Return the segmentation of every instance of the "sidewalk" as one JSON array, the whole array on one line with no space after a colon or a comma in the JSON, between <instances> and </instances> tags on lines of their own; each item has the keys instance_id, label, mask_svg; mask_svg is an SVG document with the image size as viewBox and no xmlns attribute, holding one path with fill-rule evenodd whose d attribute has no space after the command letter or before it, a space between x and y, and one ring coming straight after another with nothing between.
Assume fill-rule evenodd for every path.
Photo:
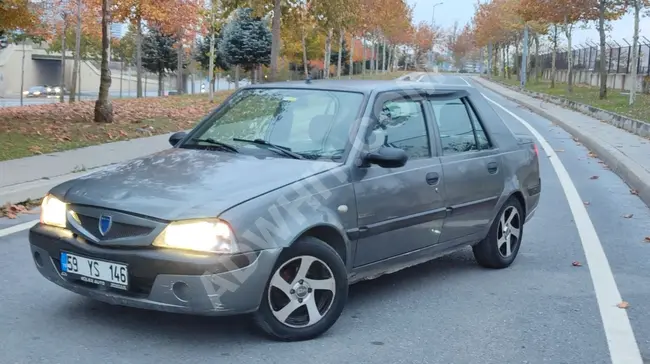
<instances>
[{"instance_id":1,"label":"sidewalk","mask_svg":"<svg viewBox=\"0 0 650 364\"><path fill-rule=\"evenodd\" d=\"M156 136L93 146L84 148L0 162L0 206L5 204L40 198L50 189L60 183L92 172L92 169L129 160L163 150L170 147L168 140L170 134Z\"/></svg>"},{"instance_id":2,"label":"sidewalk","mask_svg":"<svg viewBox=\"0 0 650 364\"><path fill-rule=\"evenodd\" d=\"M637 191L639 196L650 207L650 141L621 129L578 112L566 109L548 102L528 96L480 77L473 77L474 81L499 94L530 109L534 112L552 121L577 138L587 148L595 153L602 160L633 189Z\"/></svg>"}]
</instances>

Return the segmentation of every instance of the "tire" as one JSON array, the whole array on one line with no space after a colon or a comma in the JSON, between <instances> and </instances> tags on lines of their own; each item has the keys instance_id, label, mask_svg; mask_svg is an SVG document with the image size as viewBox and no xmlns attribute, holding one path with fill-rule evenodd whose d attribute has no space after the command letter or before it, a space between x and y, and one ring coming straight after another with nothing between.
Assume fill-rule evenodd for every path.
<instances>
[{"instance_id":1,"label":"tire","mask_svg":"<svg viewBox=\"0 0 650 364\"><path fill-rule=\"evenodd\" d=\"M280 341L297 341L310 340L320 336L331 328L340 316L347 301L348 293L348 278L345 263L334 249L323 241L313 237L302 237L291 246L282 252L272 271L266 286L259 309L253 316L255 324L272 339ZM310 275L296 276L302 272L301 266L308 262ZM323 273L325 277L331 276L331 279L316 280L310 273ZM312 317L306 307L319 310L314 316L314 320L321 316L316 322L309 322ZM293 312L282 321L281 312ZM288 300L286 306L278 304ZM313 288L318 284L323 288ZM292 309L287 308L293 303ZM285 287L280 291L279 286ZM297 318L292 317L297 313ZM286 307L286 311L281 310Z\"/></svg>"},{"instance_id":2,"label":"tire","mask_svg":"<svg viewBox=\"0 0 650 364\"><path fill-rule=\"evenodd\" d=\"M518 254L520 248L524 230L524 223L525 219L521 203L514 197L510 197L503 205L489 230L488 235L481 241L473 247L474 256L478 264L486 268L497 269L501 269L509 267L514 261ZM512 212L516 212L517 215L511 219L510 225L506 224L506 231L504 231L503 225L510 217ZM517 228L519 233L516 239L512 239L515 235ZM507 242L510 241L510 249L508 250Z\"/></svg>"}]
</instances>

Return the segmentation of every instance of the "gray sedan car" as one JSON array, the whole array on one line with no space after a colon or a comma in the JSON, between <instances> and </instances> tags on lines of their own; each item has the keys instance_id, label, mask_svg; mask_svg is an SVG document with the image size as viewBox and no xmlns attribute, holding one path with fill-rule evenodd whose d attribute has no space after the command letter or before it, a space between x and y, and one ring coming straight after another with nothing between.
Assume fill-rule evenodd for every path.
<instances>
[{"instance_id":1,"label":"gray sedan car","mask_svg":"<svg viewBox=\"0 0 650 364\"><path fill-rule=\"evenodd\" d=\"M510 266L520 250L525 225L537 207L541 189L537 147L530 137L514 135L478 91L472 88L394 81L310 81L302 83L274 83L248 86L236 92L188 133L179 132L170 137L172 148L63 183L53 188L43 201L41 221L30 230L29 238L35 265L43 276L68 290L107 303L161 311L207 315L250 314L259 327L273 338L286 341L312 339L327 331L342 314L350 284L415 265L471 245L477 262L484 267L498 269Z\"/></svg>"}]
</instances>

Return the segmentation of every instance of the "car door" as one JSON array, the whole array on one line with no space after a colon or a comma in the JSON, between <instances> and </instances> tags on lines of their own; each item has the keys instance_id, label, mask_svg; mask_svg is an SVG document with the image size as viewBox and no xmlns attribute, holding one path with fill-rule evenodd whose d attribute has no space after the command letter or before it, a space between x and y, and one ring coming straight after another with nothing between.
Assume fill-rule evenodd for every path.
<instances>
[{"instance_id":1,"label":"car door","mask_svg":"<svg viewBox=\"0 0 650 364\"><path fill-rule=\"evenodd\" d=\"M472 240L486 228L494 215L497 203L504 187L505 175L501 164L502 160L499 149L491 142L466 93L458 91L457 96L444 98L431 97L428 101L436 120L437 132L440 138L441 155L440 157L445 178L445 194L448 210L441 239L441 243L459 239Z\"/></svg>"},{"instance_id":2,"label":"car door","mask_svg":"<svg viewBox=\"0 0 650 364\"><path fill-rule=\"evenodd\" d=\"M429 109L425 107L426 98L417 96L407 98L396 93L379 94L373 110L384 110L372 118L366 137L366 148L371 151L375 150L385 143L405 150L409 157L405 166L398 168L383 168L375 165L355 167L353 174L358 216L359 233L354 265L358 267L430 246L438 242L445 214L445 210L442 168L435 149L432 145L434 128L426 121L431 118Z\"/></svg>"}]
</instances>

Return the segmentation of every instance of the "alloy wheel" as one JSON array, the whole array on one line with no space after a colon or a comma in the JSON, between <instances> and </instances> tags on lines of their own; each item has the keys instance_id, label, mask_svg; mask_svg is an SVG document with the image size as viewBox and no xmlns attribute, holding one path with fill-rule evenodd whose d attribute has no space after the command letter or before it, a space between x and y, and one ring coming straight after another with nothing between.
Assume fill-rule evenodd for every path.
<instances>
[{"instance_id":1,"label":"alloy wheel","mask_svg":"<svg viewBox=\"0 0 650 364\"><path fill-rule=\"evenodd\" d=\"M335 298L336 284L333 273L326 263L319 259L312 256L303 255L290 259L279 267L274 273L270 281L270 286L268 292L268 300L273 316L281 323L292 328L304 328L312 326L319 322L329 311Z\"/></svg>"},{"instance_id":2,"label":"alloy wheel","mask_svg":"<svg viewBox=\"0 0 650 364\"><path fill-rule=\"evenodd\" d=\"M516 249L520 242L522 222L518 210L513 206L508 206L503 212L500 218L497 233L498 252L505 258L510 257Z\"/></svg>"}]
</instances>

